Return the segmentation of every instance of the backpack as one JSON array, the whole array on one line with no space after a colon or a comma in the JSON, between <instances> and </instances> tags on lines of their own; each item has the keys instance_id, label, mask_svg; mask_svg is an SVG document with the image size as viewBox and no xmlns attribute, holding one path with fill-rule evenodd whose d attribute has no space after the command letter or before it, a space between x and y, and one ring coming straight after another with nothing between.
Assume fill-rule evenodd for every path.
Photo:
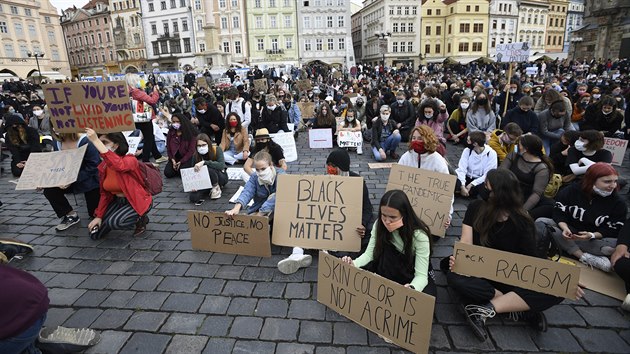
<instances>
[{"instance_id":1,"label":"backpack","mask_svg":"<svg viewBox=\"0 0 630 354\"><path fill-rule=\"evenodd\" d=\"M146 191L152 195L156 195L162 192L163 188L163 183L162 176L160 170L151 163L139 162L139 167L142 178L142 183Z\"/></svg>"},{"instance_id":2,"label":"backpack","mask_svg":"<svg viewBox=\"0 0 630 354\"><path fill-rule=\"evenodd\" d=\"M545 222L541 221L535 222L536 238L536 255L540 258L546 259L550 259L557 262L562 255L562 251L558 245L553 237L553 233L556 232L555 227Z\"/></svg>"},{"instance_id":3,"label":"backpack","mask_svg":"<svg viewBox=\"0 0 630 354\"><path fill-rule=\"evenodd\" d=\"M551 177L549 182L545 189L544 194L544 196L550 198L554 198L557 193L562 185L563 184L563 180L561 175L559 174L553 174Z\"/></svg>"}]
</instances>

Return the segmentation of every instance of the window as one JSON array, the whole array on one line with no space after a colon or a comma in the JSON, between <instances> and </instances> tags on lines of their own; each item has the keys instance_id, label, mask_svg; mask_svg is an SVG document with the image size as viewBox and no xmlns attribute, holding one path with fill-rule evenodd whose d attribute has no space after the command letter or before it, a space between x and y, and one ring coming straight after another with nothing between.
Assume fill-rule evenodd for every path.
<instances>
[{"instance_id":1,"label":"window","mask_svg":"<svg viewBox=\"0 0 630 354\"><path fill-rule=\"evenodd\" d=\"M427 15L430 16L432 15L432 9L427 9Z\"/></svg>"},{"instance_id":2,"label":"window","mask_svg":"<svg viewBox=\"0 0 630 354\"><path fill-rule=\"evenodd\" d=\"M440 44L436 44L435 47L435 53L440 54L441 52L441 46Z\"/></svg>"},{"instance_id":3,"label":"window","mask_svg":"<svg viewBox=\"0 0 630 354\"><path fill-rule=\"evenodd\" d=\"M197 25L196 26L198 31L204 30L203 29L203 20L201 19L197 19L196 22Z\"/></svg>"},{"instance_id":4,"label":"window","mask_svg":"<svg viewBox=\"0 0 630 354\"><path fill-rule=\"evenodd\" d=\"M191 43L190 38L185 38L183 39L184 47L184 52L186 53L190 53L191 51Z\"/></svg>"},{"instance_id":5,"label":"window","mask_svg":"<svg viewBox=\"0 0 630 354\"><path fill-rule=\"evenodd\" d=\"M4 48L5 54L6 56L12 58L10 57L15 57L15 54L14 49L12 44L4 44Z\"/></svg>"},{"instance_id":6,"label":"window","mask_svg":"<svg viewBox=\"0 0 630 354\"><path fill-rule=\"evenodd\" d=\"M202 9L201 0L195 0L194 3L195 10L200 10Z\"/></svg>"},{"instance_id":7,"label":"window","mask_svg":"<svg viewBox=\"0 0 630 354\"><path fill-rule=\"evenodd\" d=\"M449 24L448 27L448 34L450 35L452 32L452 25Z\"/></svg>"},{"instance_id":8,"label":"window","mask_svg":"<svg viewBox=\"0 0 630 354\"><path fill-rule=\"evenodd\" d=\"M276 15L270 15L269 20L270 28L276 28L277 26L277 19Z\"/></svg>"},{"instance_id":9,"label":"window","mask_svg":"<svg viewBox=\"0 0 630 354\"><path fill-rule=\"evenodd\" d=\"M7 24L5 21L1 21L3 22L0 22L0 33L8 33L8 29Z\"/></svg>"},{"instance_id":10,"label":"window","mask_svg":"<svg viewBox=\"0 0 630 354\"><path fill-rule=\"evenodd\" d=\"M94 44L95 44L95 39L94 34L92 34L90 35L91 43Z\"/></svg>"},{"instance_id":11,"label":"window","mask_svg":"<svg viewBox=\"0 0 630 354\"><path fill-rule=\"evenodd\" d=\"M15 30L16 35L21 36L23 35L23 27L21 23L16 23L14 24Z\"/></svg>"},{"instance_id":12,"label":"window","mask_svg":"<svg viewBox=\"0 0 630 354\"><path fill-rule=\"evenodd\" d=\"M436 35L441 35L441 26L436 26ZM411 29L410 32L412 32Z\"/></svg>"},{"instance_id":13,"label":"window","mask_svg":"<svg viewBox=\"0 0 630 354\"><path fill-rule=\"evenodd\" d=\"M466 23L461 23L460 26L460 33L466 33L470 32L470 24Z\"/></svg>"},{"instance_id":14,"label":"window","mask_svg":"<svg viewBox=\"0 0 630 354\"><path fill-rule=\"evenodd\" d=\"M417 15L417 6L413 6L412 9L412 15Z\"/></svg>"},{"instance_id":15,"label":"window","mask_svg":"<svg viewBox=\"0 0 630 354\"><path fill-rule=\"evenodd\" d=\"M272 8L276 7L276 1L274 0L269 0L269 7L273 7Z\"/></svg>"},{"instance_id":16,"label":"window","mask_svg":"<svg viewBox=\"0 0 630 354\"><path fill-rule=\"evenodd\" d=\"M333 26L333 16L327 16L327 26L328 28L332 28Z\"/></svg>"},{"instance_id":17,"label":"window","mask_svg":"<svg viewBox=\"0 0 630 354\"><path fill-rule=\"evenodd\" d=\"M37 35L36 29L35 26L36 25L30 24L28 26L29 35L31 38L35 38Z\"/></svg>"},{"instance_id":18,"label":"window","mask_svg":"<svg viewBox=\"0 0 630 354\"><path fill-rule=\"evenodd\" d=\"M410 11L410 7L408 6L407 5L404 9L404 13L405 15L409 15Z\"/></svg>"},{"instance_id":19,"label":"window","mask_svg":"<svg viewBox=\"0 0 630 354\"><path fill-rule=\"evenodd\" d=\"M151 34L153 35L157 35L157 26L155 22L153 22L150 24L151 28Z\"/></svg>"},{"instance_id":20,"label":"window","mask_svg":"<svg viewBox=\"0 0 630 354\"><path fill-rule=\"evenodd\" d=\"M44 19L45 19L45 23L50 24L51 22L51 17L49 16L45 16Z\"/></svg>"},{"instance_id":21,"label":"window","mask_svg":"<svg viewBox=\"0 0 630 354\"><path fill-rule=\"evenodd\" d=\"M431 52L431 46L430 44L426 44L425 47L425 54L430 54Z\"/></svg>"},{"instance_id":22,"label":"window","mask_svg":"<svg viewBox=\"0 0 630 354\"><path fill-rule=\"evenodd\" d=\"M408 23L408 32L412 33L414 31L414 27L413 23Z\"/></svg>"},{"instance_id":23,"label":"window","mask_svg":"<svg viewBox=\"0 0 630 354\"><path fill-rule=\"evenodd\" d=\"M166 2L167 1L161 1L161 10L165 10L167 9Z\"/></svg>"},{"instance_id":24,"label":"window","mask_svg":"<svg viewBox=\"0 0 630 354\"><path fill-rule=\"evenodd\" d=\"M181 43L179 39L177 40L171 40L170 43L171 53L181 53Z\"/></svg>"},{"instance_id":25,"label":"window","mask_svg":"<svg viewBox=\"0 0 630 354\"><path fill-rule=\"evenodd\" d=\"M233 28L238 29L236 28L240 28L240 24L239 17L237 16L233 16L232 21L233 19Z\"/></svg>"},{"instance_id":26,"label":"window","mask_svg":"<svg viewBox=\"0 0 630 354\"><path fill-rule=\"evenodd\" d=\"M405 52L406 50L405 46L405 42L400 42L400 52Z\"/></svg>"},{"instance_id":27,"label":"window","mask_svg":"<svg viewBox=\"0 0 630 354\"><path fill-rule=\"evenodd\" d=\"M106 32L106 41L109 42L111 41L111 37L109 32Z\"/></svg>"},{"instance_id":28,"label":"window","mask_svg":"<svg viewBox=\"0 0 630 354\"><path fill-rule=\"evenodd\" d=\"M496 38L492 38L491 43L491 48L495 48L496 46Z\"/></svg>"},{"instance_id":29,"label":"window","mask_svg":"<svg viewBox=\"0 0 630 354\"><path fill-rule=\"evenodd\" d=\"M140 34L136 33L133 35L134 43L136 44L140 44L141 40ZM98 35L99 37L99 42L102 43L102 40L100 32Z\"/></svg>"},{"instance_id":30,"label":"window","mask_svg":"<svg viewBox=\"0 0 630 354\"><path fill-rule=\"evenodd\" d=\"M392 5L389 9L389 15L394 15L394 8Z\"/></svg>"},{"instance_id":31,"label":"window","mask_svg":"<svg viewBox=\"0 0 630 354\"><path fill-rule=\"evenodd\" d=\"M472 6L468 5L466 7L466 12L470 12L471 11L471 7Z\"/></svg>"},{"instance_id":32,"label":"window","mask_svg":"<svg viewBox=\"0 0 630 354\"><path fill-rule=\"evenodd\" d=\"M452 48L451 47L451 43L448 43L447 46L447 52L450 53Z\"/></svg>"},{"instance_id":33,"label":"window","mask_svg":"<svg viewBox=\"0 0 630 354\"><path fill-rule=\"evenodd\" d=\"M557 17L555 20L555 27L558 27L559 25L559 20Z\"/></svg>"},{"instance_id":34,"label":"window","mask_svg":"<svg viewBox=\"0 0 630 354\"><path fill-rule=\"evenodd\" d=\"M291 28L292 26L292 19L290 15L285 15L284 18L284 27L287 28Z\"/></svg>"},{"instance_id":35,"label":"window","mask_svg":"<svg viewBox=\"0 0 630 354\"><path fill-rule=\"evenodd\" d=\"M392 45L392 52L398 52L398 42L393 42Z\"/></svg>"},{"instance_id":36,"label":"window","mask_svg":"<svg viewBox=\"0 0 630 354\"><path fill-rule=\"evenodd\" d=\"M497 20L493 20L492 25L492 29L496 30L497 28Z\"/></svg>"},{"instance_id":37,"label":"window","mask_svg":"<svg viewBox=\"0 0 630 354\"><path fill-rule=\"evenodd\" d=\"M392 28L394 33L397 33L398 31L398 23L393 23L393 28Z\"/></svg>"},{"instance_id":38,"label":"window","mask_svg":"<svg viewBox=\"0 0 630 354\"><path fill-rule=\"evenodd\" d=\"M182 23L182 31L185 32L189 31L188 26L187 19L181 19Z\"/></svg>"},{"instance_id":39,"label":"window","mask_svg":"<svg viewBox=\"0 0 630 354\"><path fill-rule=\"evenodd\" d=\"M483 24L475 23L473 26L473 32L476 33L482 33L483 31Z\"/></svg>"},{"instance_id":40,"label":"window","mask_svg":"<svg viewBox=\"0 0 630 354\"><path fill-rule=\"evenodd\" d=\"M316 39L316 50L318 51L322 51L323 49L323 40L321 39Z\"/></svg>"},{"instance_id":41,"label":"window","mask_svg":"<svg viewBox=\"0 0 630 354\"><path fill-rule=\"evenodd\" d=\"M237 54L241 54L242 52L241 42L240 41L236 41L234 42L235 48L235 53Z\"/></svg>"},{"instance_id":42,"label":"window","mask_svg":"<svg viewBox=\"0 0 630 354\"><path fill-rule=\"evenodd\" d=\"M262 20L262 16L256 16L255 19L255 27L258 28L258 29L263 28Z\"/></svg>"},{"instance_id":43,"label":"window","mask_svg":"<svg viewBox=\"0 0 630 354\"><path fill-rule=\"evenodd\" d=\"M201 52L205 52L206 48L206 47L205 43L200 43L199 46L199 51Z\"/></svg>"},{"instance_id":44,"label":"window","mask_svg":"<svg viewBox=\"0 0 630 354\"><path fill-rule=\"evenodd\" d=\"M223 52L228 53L230 52L230 47L229 42L225 41L224 43L223 41Z\"/></svg>"},{"instance_id":45,"label":"window","mask_svg":"<svg viewBox=\"0 0 630 354\"><path fill-rule=\"evenodd\" d=\"M17 15L19 14L18 9L16 6L10 6L11 14Z\"/></svg>"},{"instance_id":46,"label":"window","mask_svg":"<svg viewBox=\"0 0 630 354\"><path fill-rule=\"evenodd\" d=\"M396 13L398 15L402 15L402 7L398 6L396 10L397 10Z\"/></svg>"},{"instance_id":47,"label":"window","mask_svg":"<svg viewBox=\"0 0 630 354\"><path fill-rule=\"evenodd\" d=\"M311 51L312 49L311 41L312 40L308 39L304 41L305 47L304 46L305 51Z\"/></svg>"},{"instance_id":48,"label":"window","mask_svg":"<svg viewBox=\"0 0 630 354\"><path fill-rule=\"evenodd\" d=\"M170 8L176 8L176 0L170 0Z\"/></svg>"},{"instance_id":49,"label":"window","mask_svg":"<svg viewBox=\"0 0 630 354\"><path fill-rule=\"evenodd\" d=\"M148 3L149 12L154 12L154 4L151 2ZM159 53L159 49L157 52L154 50L154 55L158 55ZM157 48L153 48L155 49Z\"/></svg>"},{"instance_id":50,"label":"window","mask_svg":"<svg viewBox=\"0 0 630 354\"><path fill-rule=\"evenodd\" d=\"M316 16L315 19L315 23L314 27L317 28L322 28L323 26L323 18L320 16Z\"/></svg>"},{"instance_id":51,"label":"window","mask_svg":"<svg viewBox=\"0 0 630 354\"><path fill-rule=\"evenodd\" d=\"M436 15L439 16L441 15L441 9L436 9Z\"/></svg>"},{"instance_id":52,"label":"window","mask_svg":"<svg viewBox=\"0 0 630 354\"><path fill-rule=\"evenodd\" d=\"M288 36L286 37L285 38L285 47L288 51L288 49L292 49L292 43L293 41L292 36Z\"/></svg>"},{"instance_id":53,"label":"window","mask_svg":"<svg viewBox=\"0 0 630 354\"><path fill-rule=\"evenodd\" d=\"M330 38L328 38L327 41L327 50L332 51L330 50L334 50L334 39Z\"/></svg>"},{"instance_id":54,"label":"window","mask_svg":"<svg viewBox=\"0 0 630 354\"><path fill-rule=\"evenodd\" d=\"M238 0L232 0L231 3L231 7L235 7L234 8L238 7Z\"/></svg>"},{"instance_id":55,"label":"window","mask_svg":"<svg viewBox=\"0 0 630 354\"><path fill-rule=\"evenodd\" d=\"M503 20L501 23L501 30L505 30L506 28L506 24Z\"/></svg>"},{"instance_id":56,"label":"window","mask_svg":"<svg viewBox=\"0 0 630 354\"><path fill-rule=\"evenodd\" d=\"M160 42L160 50L162 54L167 54L168 52L168 43L167 41L164 41Z\"/></svg>"},{"instance_id":57,"label":"window","mask_svg":"<svg viewBox=\"0 0 630 354\"><path fill-rule=\"evenodd\" d=\"M475 12L479 12L480 11L480 7L481 6L477 5L475 7Z\"/></svg>"},{"instance_id":58,"label":"window","mask_svg":"<svg viewBox=\"0 0 630 354\"><path fill-rule=\"evenodd\" d=\"M472 51L475 52L481 52L482 50L482 42L474 42L472 45Z\"/></svg>"},{"instance_id":59,"label":"window","mask_svg":"<svg viewBox=\"0 0 630 354\"><path fill-rule=\"evenodd\" d=\"M431 34L431 28L430 26L426 26L425 31L425 35L430 36Z\"/></svg>"},{"instance_id":60,"label":"window","mask_svg":"<svg viewBox=\"0 0 630 354\"><path fill-rule=\"evenodd\" d=\"M257 50L261 51L264 50L264 39L257 39Z\"/></svg>"},{"instance_id":61,"label":"window","mask_svg":"<svg viewBox=\"0 0 630 354\"><path fill-rule=\"evenodd\" d=\"M339 38L338 41L338 49L341 50L345 50L345 38Z\"/></svg>"},{"instance_id":62,"label":"window","mask_svg":"<svg viewBox=\"0 0 630 354\"><path fill-rule=\"evenodd\" d=\"M469 51L469 43L467 42L460 42L459 45L459 50L460 52L464 52Z\"/></svg>"},{"instance_id":63,"label":"window","mask_svg":"<svg viewBox=\"0 0 630 354\"><path fill-rule=\"evenodd\" d=\"M27 9L29 8L25 9L25 15L28 16L32 16L32 12L31 9Z\"/></svg>"},{"instance_id":64,"label":"window","mask_svg":"<svg viewBox=\"0 0 630 354\"><path fill-rule=\"evenodd\" d=\"M271 44L272 50L277 52L279 48L278 45L278 39L276 38L272 38L271 40Z\"/></svg>"},{"instance_id":65,"label":"window","mask_svg":"<svg viewBox=\"0 0 630 354\"><path fill-rule=\"evenodd\" d=\"M259 8L263 7L261 5L261 0L255 0L254 5L255 8Z\"/></svg>"},{"instance_id":66,"label":"window","mask_svg":"<svg viewBox=\"0 0 630 354\"><path fill-rule=\"evenodd\" d=\"M287 8L291 7L291 1L289 0L284 0L284 7Z\"/></svg>"},{"instance_id":67,"label":"window","mask_svg":"<svg viewBox=\"0 0 630 354\"><path fill-rule=\"evenodd\" d=\"M338 16L338 27L345 27L345 16Z\"/></svg>"},{"instance_id":68,"label":"window","mask_svg":"<svg viewBox=\"0 0 630 354\"><path fill-rule=\"evenodd\" d=\"M303 19L303 25L305 29L310 29L310 16L305 16Z\"/></svg>"},{"instance_id":69,"label":"window","mask_svg":"<svg viewBox=\"0 0 630 354\"><path fill-rule=\"evenodd\" d=\"M186 0L180 0L180 7L186 7ZM135 4L135 0L134 3L134 7L133 5L134 9L136 7Z\"/></svg>"},{"instance_id":70,"label":"window","mask_svg":"<svg viewBox=\"0 0 630 354\"><path fill-rule=\"evenodd\" d=\"M21 57L23 58L27 58L29 50L26 44L20 44L20 49Z\"/></svg>"},{"instance_id":71,"label":"window","mask_svg":"<svg viewBox=\"0 0 630 354\"><path fill-rule=\"evenodd\" d=\"M228 29L228 19L225 17L221 17L221 21L220 19L221 25L221 29Z\"/></svg>"},{"instance_id":72,"label":"window","mask_svg":"<svg viewBox=\"0 0 630 354\"><path fill-rule=\"evenodd\" d=\"M179 33L179 27L178 20L173 20L172 24L173 28L173 32L175 33Z\"/></svg>"}]
</instances>

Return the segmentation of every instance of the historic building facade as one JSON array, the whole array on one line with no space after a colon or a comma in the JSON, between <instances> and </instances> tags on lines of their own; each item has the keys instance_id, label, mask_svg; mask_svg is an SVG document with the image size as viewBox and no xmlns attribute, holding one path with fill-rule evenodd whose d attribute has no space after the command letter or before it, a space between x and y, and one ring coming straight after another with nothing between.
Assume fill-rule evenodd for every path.
<instances>
[{"instance_id":1,"label":"historic building facade","mask_svg":"<svg viewBox=\"0 0 630 354\"><path fill-rule=\"evenodd\" d=\"M604 1L586 0L585 5L584 20L583 27L573 32L573 35L582 40L570 43L572 47L571 52L576 51L576 58L597 59L601 58L604 59L626 58L630 57L630 2L622 0L614 0Z\"/></svg>"},{"instance_id":2,"label":"historic building facade","mask_svg":"<svg viewBox=\"0 0 630 354\"><path fill-rule=\"evenodd\" d=\"M144 33L140 13L140 0L110 0L109 7L113 29L113 35L119 72L124 73L127 71L147 71L146 58L146 50L144 40Z\"/></svg>"},{"instance_id":3,"label":"historic building facade","mask_svg":"<svg viewBox=\"0 0 630 354\"><path fill-rule=\"evenodd\" d=\"M519 3L515 0L490 0L489 17L489 24L488 51L490 56L493 57L496 53L496 48L497 44L512 43L517 41L517 32L519 8Z\"/></svg>"}]
</instances>

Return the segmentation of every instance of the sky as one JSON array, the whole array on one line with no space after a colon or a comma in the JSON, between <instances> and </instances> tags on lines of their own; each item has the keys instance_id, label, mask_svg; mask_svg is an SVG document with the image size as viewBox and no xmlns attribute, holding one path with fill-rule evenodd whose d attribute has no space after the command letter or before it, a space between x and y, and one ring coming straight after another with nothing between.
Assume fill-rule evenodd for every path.
<instances>
[{"instance_id":1,"label":"sky","mask_svg":"<svg viewBox=\"0 0 630 354\"><path fill-rule=\"evenodd\" d=\"M88 3L88 0L49 0L52 4L54 6L57 8L59 13L61 13L61 10L64 9L74 6L81 7Z\"/></svg>"}]
</instances>

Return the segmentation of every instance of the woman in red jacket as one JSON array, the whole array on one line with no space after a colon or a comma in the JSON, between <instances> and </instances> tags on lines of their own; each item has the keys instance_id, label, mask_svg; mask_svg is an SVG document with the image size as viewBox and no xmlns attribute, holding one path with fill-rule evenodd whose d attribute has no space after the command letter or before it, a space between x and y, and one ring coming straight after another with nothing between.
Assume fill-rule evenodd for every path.
<instances>
[{"instance_id":1,"label":"woman in red jacket","mask_svg":"<svg viewBox=\"0 0 630 354\"><path fill-rule=\"evenodd\" d=\"M195 128L187 117L181 113L176 113L171 118L171 126L169 129L166 140L166 144L169 161L164 170L164 175L168 178L179 176L181 168L187 168L192 166L192 159L193 155L196 150L196 137Z\"/></svg>"},{"instance_id":2,"label":"woman in red jacket","mask_svg":"<svg viewBox=\"0 0 630 354\"><path fill-rule=\"evenodd\" d=\"M155 143L152 120L155 119L155 109L160 97L158 85L154 87L151 94L147 94L141 87L140 76L134 73L129 73L125 75L125 79L128 86L132 104L132 113L134 120L137 129L141 130L143 138L142 161L149 162L152 153L156 163L161 163L169 160L159 152Z\"/></svg>"},{"instance_id":3,"label":"woman in red jacket","mask_svg":"<svg viewBox=\"0 0 630 354\"><path fill-rule=\"evenodd\" d=\"M131 229L135 227L134 236L138 236L143 233L149 220L147 214L152 206L152 197L142 184L143 179L140 169L138 160L132 155L127 155L128 149L127 141L122 133L112 133L104 134L99 137L94 130L87 128L86 132L89 139L99 152L103 160L98 167L100 188L100 200L93 219L88 226L91 239L98 240L112 230L125 229Z\"/></svg>"}]
</instances>

